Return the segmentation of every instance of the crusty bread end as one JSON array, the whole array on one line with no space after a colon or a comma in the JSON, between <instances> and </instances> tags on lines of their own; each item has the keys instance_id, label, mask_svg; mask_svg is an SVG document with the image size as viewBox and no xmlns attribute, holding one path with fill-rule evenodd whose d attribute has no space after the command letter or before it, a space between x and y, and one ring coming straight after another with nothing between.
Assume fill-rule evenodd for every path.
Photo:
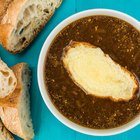
<instances>
[{"instance_id":1,"label":"crusty bread end","mask_svg":"<svg viewBox=\"0 0 140 140\"><path fill-rule=\"evenodd\" d=\"M0 40L4 48L5 47L9 52L14 53L18 53L25 49L31 42L41 30L50 18L54 13L57 7L58 8L59 7L62 1L62 0L17 0L13 0L9 5L1 21L0 28Z\"/></svg>"},{"instance_id":2,"label":"crusty bread end","mask_svg":"<svg viewBox=\"0 0 140 140\"><path fill-rule=\"evenodd\" d=\"M28 140L33 139L34 135L32 123L32 121L30 117L30 96L29 92L30 80L30 71L27 64L23 63L22 63L15 65L12 69L16 76L18 81L17 86L15 90L17 96L16 97L14 100L15 100L16 105L12 107L7 107L9 106L4 107L0 107L0 114L2 121L8 130L14 134L24 139ZM13 94L14 96L14 93Z\"/></svg>"}]
</instances>

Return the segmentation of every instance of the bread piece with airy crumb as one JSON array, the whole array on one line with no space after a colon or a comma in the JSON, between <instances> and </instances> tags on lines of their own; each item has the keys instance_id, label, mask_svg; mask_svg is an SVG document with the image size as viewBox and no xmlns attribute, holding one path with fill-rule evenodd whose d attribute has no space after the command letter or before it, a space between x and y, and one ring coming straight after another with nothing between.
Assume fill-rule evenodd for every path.
<instances>
[{"instance_id":1,"label":"bread piece with airy crumb","mask_svg":"<svg viewBox=\"0 0 140 140\"><path fill-rule=\"evenodd\" d=\"M0 7L6 7L1 10L0 11L1 12L0 17L0 41L4 48L5 47L9 52L13 53L17 53L20 52L26 48L36 36L48 21L54 13L56 9L57 8L58 8L61 3L62 0L7 0L3 1L4 0L0 1Z\"/></svg>"},{"instance_id":2,"label":"bread piece with airy crumb","mask_svg":"<svg viewBox=\"0 0 140 140\"><path fill-rule=\"evenodd\" d=\"M12 93L15 89L17 85L17 80L12 70L1 60L0 61L0 99L2 99L12 94Z\"/></svg>"},{"instance_id":3,"label":"bread piece with airy crumb","mask_svg":"<svg viewBox=\"0 0 140 140\"><path fill-rule=\"evenodd\" d=\"M90 94L98 97L105 98L110 98L115 101L125 100L126 101L132 99L134 95L138 88L138 83L134 75L129 71L115 62L106 54L99 48L92 45L88 43L82 42L73 42L73 41L64 49L62 59L64 67L75 84L81 88L86 94Z\"/></svg>"},{"instance_id":4,"label":"bread piece with airy crumb","mask_svg":"<svg viewBox=\"0 0 140 140\"><path fill-rule=\"evenodd\" d=\"M15 90L12 95L17 95L13 97L14 98L10 97L14 100L14 106L10 108L10 104L4 107L0 107L0 116L2 120L2 121L7 129L14 134L26 140L28 140L33 139L34 135L32 123L32 121L30 117L30 96L29 92L30 80L30 71L27 64L23 63L21 63L16 65L12 68L12 69L17 79L17 86Z\"/></svg>"},{"instance_id":5,"label":"bread piece with airy crumb","mask_svg":"<svg viewBox=\"0 0 140 140\"><path fill-rule=\"evenodd\" d=\"M15 140L11 133L6 129L1 120L0 121L0 140Z\"/></svg>"}]
</instances>

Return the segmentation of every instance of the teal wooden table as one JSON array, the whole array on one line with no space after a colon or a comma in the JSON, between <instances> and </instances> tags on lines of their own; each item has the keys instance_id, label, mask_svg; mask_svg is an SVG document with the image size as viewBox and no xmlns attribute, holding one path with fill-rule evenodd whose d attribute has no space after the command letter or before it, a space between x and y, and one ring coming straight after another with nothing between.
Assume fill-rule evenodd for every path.
<instances>
[{"instance_id":1,"label":"teal wooden table","mask_svg":"<svg viewBox=\"0 0 140 140\"><path fill-rule=\"evenodd\" d=\"M43 44L48 35L53 29L56 25L57 25L63 20L69 16L80 11L97 8L106 8L118 10L126 13L132 16L140 21L140 0L63 0L63 3L59 9L58 9L53 17L45 27L43 30L36 39L30 46L27 50L20 54L14 55L13 55L4 50L1 46L0 49L0 57L10 66L12 66L20 62L27 62L32 70L32 75L33 75L32 79L31 94L31 108L33 121L35 132L35 136L34 140L139 140L140 138L140 125L129 131L122 134L117 135L108 137L97 137L81 134L72 130L65 126L56 119L50 112L43 101L38 87L37 78L37 66L39 54ZM21 140L17 138L16 138L16 140Z\"/></svg>"}]
</instances>

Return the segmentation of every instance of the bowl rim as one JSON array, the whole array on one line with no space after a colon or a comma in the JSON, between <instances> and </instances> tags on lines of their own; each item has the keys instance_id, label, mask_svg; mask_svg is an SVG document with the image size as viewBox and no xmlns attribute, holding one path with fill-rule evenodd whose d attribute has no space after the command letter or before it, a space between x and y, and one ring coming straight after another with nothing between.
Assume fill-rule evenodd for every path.
<instances>
[{"instance_id":1,"label":"bowl rim","mask_svg":"<svg viewBox=\"0 0 140 140\"><path fill-rule=\"evenodd\" d=\"M127 22L134 26L136 29L140 31L140 25L139 21L128 15L119 11L108 9L93 9L89 10L86 10L75 14L67 18L57 25L52 31L47 38L41 50L38 62L37 74L38 82L39 87L41 95L44 101L48 108L55 117L61 122L68 127L78 132L89 135L96 136L107 136L119 134L123 132L127 131L133 128L139 124L140 122L140 115L139 115L134 119L126 124L123 125L119 127L108 129L93 129L84 127L77 124L71 121L61 114L56 108L52 102L49 95L48 91L46 90L46 86L44 80L44 62L46 58L49 47L56 35L64 28L71 23L79 19L86 17L97 15L103 15L116 17L122 19Z\"/></svg>"}]
</instances>

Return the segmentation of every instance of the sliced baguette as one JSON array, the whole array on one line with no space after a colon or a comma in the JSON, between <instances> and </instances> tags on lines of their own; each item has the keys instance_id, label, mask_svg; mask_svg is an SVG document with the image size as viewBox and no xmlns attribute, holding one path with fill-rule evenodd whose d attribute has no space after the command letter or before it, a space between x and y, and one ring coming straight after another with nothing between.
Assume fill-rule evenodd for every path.
<instances>
[{"instance_id":1,"label":"sliced baguette","mask_svg":"<svg viewBox=\"0 0 140 140\"><path fill-rule=\"evenodd\" d=\"M6 129L1 120L0 121L0 140L15 140L11 133Z\"/></svg>"},{"instance_id":2,"label":"sliced baguette","mask_svg":"<svg viewBox=\"0 0 140 140\"><path fill-rule=\"evenodd\" d=\"M17 80L12 70L1 60L0 61L0 99L5 98L7 96L11 95L12 93L15 89L17 85Z\"/></svg>"},{"instance_id":3,"label":"sliced baguette","mask_svg":"<svg viewBox=\"0 0 140 140\"><path fill-rule=\"evenodd\" d=\"M1 21L3 18L3 17L5 14L8 7L13 0L0 0L0 23Z\"/></svg>"},{"instance_id":4,"label":"sliced baguette","mask_svg":"<svg viewBox=\"0 0 140 140\"><path fill-rule=\"evenodd\" d=\"M64 67L75 84L83 90L86 94L90 94L98 97L105 98L110 98L115 101L118 101L123 100L127 101L133 98L135 92L137 91L138 87L138 83L134 75L125 68L121 66L115 62L106 54L99 48L92 45L88 43L82 42L75 42L73 41L64 49L62 59Z\"/></svg>"},{"instance_id":5,"label":"sliced baguette","mask_svg":"<svg viewBox=\"0 0 140 140\"><path fill-rule=\"evenodd\" d=\"M0 40L3 46L4 47L9 51L12 53L16 53L20 52L26 48L39 32L44 26L50 18L54 13L56 9L57 8L58 8L61 3L62 0L10 0L13 1L9 4L5 13L2 17L2 18L0 26ZM4 5L4 1L1 6L1 7Z\"/></svg>"},{"instance_id":6,"label":"sliced baguette","mask_svg":"<svg viewBox=\"0 0 140 140\"><path fill-rule=\"evenodd\" d=\"M14 99L16 104L14 107L0 107L0 114L2 121L8 130L14 134L26 140L29 140L33 138L34 136L33 128L32 123L32 121L30 117L30 97L29 93L30 77L30 71L27 64L23 63L21 63L16 65L15 65L12 69L16 76L18 81L17 86L14 92L17 94L16 98Z\"/></svg>"}]
</instances>

